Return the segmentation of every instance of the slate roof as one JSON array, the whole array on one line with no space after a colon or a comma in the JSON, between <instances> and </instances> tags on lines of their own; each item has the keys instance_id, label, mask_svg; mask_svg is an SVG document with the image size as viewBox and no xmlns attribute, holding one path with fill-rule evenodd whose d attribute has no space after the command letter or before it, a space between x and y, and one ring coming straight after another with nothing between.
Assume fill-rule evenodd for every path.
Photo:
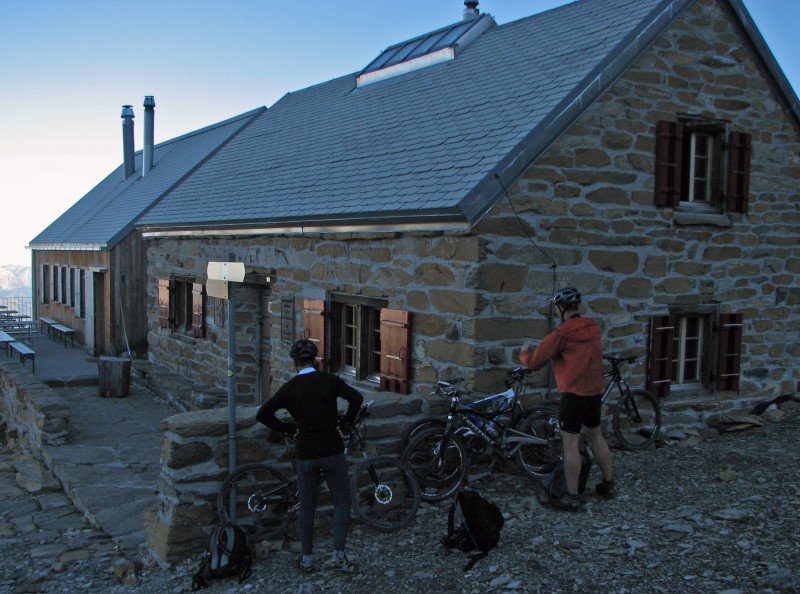
<instances>
[{"instance_id":1,"label":"slate roof","mask_svg":"<svg viewBox=\"0 0 800 594\"><path fill-rule=\"evenodd\" d=\"M136 220L233 136L266 109L262 107L154 146L153 157L153 167L146 176L141 177L142 151L135 153L135 173L123 181L122 164L30 242L31 249L55 249L62 250L79 249L102 250L112 248L133 229Z\"/></svg>"},{"instance_id":2,"label":"slate roof","mask_svg":"<svg viewBox=\"0 0 800 594\"><path fill-rule=\"evenodd\" d=\"M603 94L694 0L580 0L544 13L488 29L453 59L357 88L357 72L284 96L138 220L145 233L187 234L195 230L235 232L299 231L466 227L475 223L503 195L497 175L508 187L591 103ZM740 0L723 0L733 11L780 88L792 114L800 123L800 107L795 95Z\"/></svg>"}]
</instances>

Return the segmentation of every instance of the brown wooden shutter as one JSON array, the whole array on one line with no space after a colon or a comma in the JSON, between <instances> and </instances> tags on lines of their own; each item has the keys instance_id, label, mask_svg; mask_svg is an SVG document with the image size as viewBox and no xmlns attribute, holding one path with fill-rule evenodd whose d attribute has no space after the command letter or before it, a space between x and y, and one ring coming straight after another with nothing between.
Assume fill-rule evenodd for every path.
<instances>
[{"instance_id":1,"label":"brown wooden shutter","mask_svg":"<svg viewBox=\"0 0 800 594\"><path fill-rule=\"evenodd\" d=\"M729 142L727 210L732 212L747 213L749 204L749 193L752 135L735 131L730 133Z\"/></svg>"},{"instance_id":2,"label":"brown wooden shutter","mask_svg":"<svg viewBox=\"0 0 800 594\"><path fill-rule=\"evenodd\" d=\"M409 369L409 339L410 335L409 312L383 308L380 315L381 358L380 369L380 387L384 390L405 395L409 393L408 373Z\"/></svg>"},{"instance_id":3,"label":"brown wooden shutter","mask_svg":"<svg viewBox=\"0 0 800 594\"><path fill-rule=\"evenodd\" d=\"M303 299L303 337L307 338L316 344L318 348L317 365L318 370L323 371L327 371L325 343L325 300Z\"/></svg>"},{"instance_id":4,"label":"brown wooden shutter","mask_svg":"<svg viewBox=\"0 0 800 594\"><path fill-rule=\"evenodd\" d=\"M667 315L661 315L651 317L650 339L648 367L647 390L659 397L669 396L671 385L674 351L674 337L676 321L675 316Z\"/></svg>"},{"instance_id":5,"label":"brown wooden shutter","mask_svg":"<svg viewBox=\"0 0 800 594\"><path fill-rule=\"evenodd\" d=\"M659 121L657 125L656 158L655 169L655 191L654 202L656 206L673 207L679 205L682 186L684 124L680 122Z\"/></svg>"},{"instance_id":6,"label":"brown wooden shutter","mask_svg":"<svg viewBox=\"0 0 800 594\"><path fill-rule=\"evenodd\" d=\"M200 283L192 283L192 316L191 335L197 337L204 338L205 331L204 320L205 316L204 301L204 285Z\"/></svg>"},{"instance_id":7,"label":"brown wooden shutter","mask_svg":"<svg viewBox=\"0 0 800 594\"><path fill-rule=\"evenodd\" d=\"M717 373L717 390L739 390L741 359L743 314L736 313L734 314L721 314L720 319L720 324Z\"/></svg>"},{"instance_id":8,"label":"brown wooden shutter","mask_svg":"<svg viewBox=\"0 0 800 594\"><path fill-rule=\"evenodd\" d=\"M168 328L170 325L170 281L167 279L158 279L158 312L159 326L162 328Z\"/></svg>"}]
</instances>

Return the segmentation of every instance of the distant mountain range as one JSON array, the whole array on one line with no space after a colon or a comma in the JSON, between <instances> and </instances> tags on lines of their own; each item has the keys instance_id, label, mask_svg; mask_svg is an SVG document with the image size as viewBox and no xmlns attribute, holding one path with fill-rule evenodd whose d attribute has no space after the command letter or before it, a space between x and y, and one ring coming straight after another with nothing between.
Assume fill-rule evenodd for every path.
<instances>
[{"instance_id":1,"label":"distant mountain range","mask_svg":"<svg viewBox=\"0 0 800 594\"><path fill-rule=\"evenodd\" d=\"M0 268L0 297L27 297L31 296L31 269L29 266L15 265L2 265Z\"/></svg>"}]
</instances>

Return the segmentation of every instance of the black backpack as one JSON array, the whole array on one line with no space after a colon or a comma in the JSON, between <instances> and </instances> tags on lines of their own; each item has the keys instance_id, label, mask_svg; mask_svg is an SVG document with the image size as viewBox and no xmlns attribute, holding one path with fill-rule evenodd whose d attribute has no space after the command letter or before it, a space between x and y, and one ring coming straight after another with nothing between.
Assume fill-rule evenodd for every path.
<instances>
[{"instance_id":1,"label":"black backpack","mask_svg":"<svg viewBox=\"0 0 800 594\"><path fill-rule=\"evenodd\" d=\"M537 494L537 498L542 505L551 505L567 493L566 481L562 456L552 472L542 477L539 484L540 488ZM581 468L579 477L578 492L583 494L591 470L592 462L587 453L581 448Z\"/></svg>"},{"instance_id":2,"label":"black backpack","mask_svg":"<svg viewBox=\"0 0 800 594\"><path fill-rule=\"evenodd\" d=\"M448 533L442 540L444 546L467 552L477 551L464 566L463 571L468 571L498 543L500 536L500 532L504 524L504 518L498 506L485 498L476 491L468 487L461 487L455 496L448 514ZM458 528L454 528L454 520L456 503L460 508L464 520Z\"/></svg>"},{"instance_id":3,"label":"black backpack","mask_svg":"<svg viewBox=\"0 0 800 594\"><path fill-rule=\"evenodd\" d=\"M227 577L237 575L240 583L251 575L252 555L245 532L238 524L228 524L214 528L209 538L208 547L198 572L193 576L192 590L196 591L209 585L209 579Z\"/></svg>"}]
</instances>

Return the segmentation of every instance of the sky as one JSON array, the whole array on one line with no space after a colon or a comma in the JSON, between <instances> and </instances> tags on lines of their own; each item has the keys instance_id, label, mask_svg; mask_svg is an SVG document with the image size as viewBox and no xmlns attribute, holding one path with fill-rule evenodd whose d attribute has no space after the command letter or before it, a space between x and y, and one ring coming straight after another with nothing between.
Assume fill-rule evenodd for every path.
<instances>
[{"instance_id":1,"label":"sky","mask_svg":"<svg viewBox=\"0 0 800 594\"><path fill-rule=\"evenodd\" d=\"M269 107L285 94L361 70L386 47L461 20L464 0L175 0L0 0L0 135L0 265L31 265L30 241L122 163L121 106L134 105L136 150L142 149L143 99L147 95L155 96L155 144L262 106ZM743 0L795 91L800 96L800 56L793 44L800 30L800 0ZM568 3L568 0L480 0L478 8L503 24Z\"/></svg>"}]
</instances>

